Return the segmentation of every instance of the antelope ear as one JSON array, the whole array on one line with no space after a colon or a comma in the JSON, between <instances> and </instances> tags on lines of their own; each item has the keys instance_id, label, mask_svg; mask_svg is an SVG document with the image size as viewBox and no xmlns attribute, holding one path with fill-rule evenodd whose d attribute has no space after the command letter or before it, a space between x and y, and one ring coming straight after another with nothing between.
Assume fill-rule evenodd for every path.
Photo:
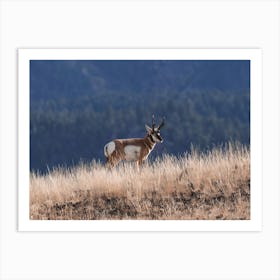
<instances>
[{"instance_id":1,"label":"antelope ear","mask_svg":"<svg viewBox=\"0 0 280 280\"><path fill-rule=\"evenodd\" d=\"M148 134L152 133L152 128L151 128L147 125L145 125L145 126L147 133L150 133Z\"/></svg>"}]
</instances>

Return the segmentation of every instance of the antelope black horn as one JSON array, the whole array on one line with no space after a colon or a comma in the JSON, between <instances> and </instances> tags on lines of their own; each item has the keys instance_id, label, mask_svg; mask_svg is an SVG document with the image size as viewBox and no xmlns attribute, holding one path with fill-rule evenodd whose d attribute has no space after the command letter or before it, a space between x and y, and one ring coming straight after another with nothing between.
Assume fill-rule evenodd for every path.
<instances>
[{"instance_id":1,"label":"antelope black horn","mask_svg":"<svg viewBox=\"0 0 280 280\"><path fill-rule=\"evenodd\" d=\"M155 126L155 119L153 114L152 116L152 130L154 130Z\"/></svg>"},{"instance_id":2,"label":"antelope black horn","mask_svg":"<svg viewBox=\"0 0 280 280\"><path fill-rule=\"evenodd\" d=\"M161 123L158 127L158 131L159 130L164 126L165 122L165 118L162 118L162 122Z\"/></svg>"}]
</instances>

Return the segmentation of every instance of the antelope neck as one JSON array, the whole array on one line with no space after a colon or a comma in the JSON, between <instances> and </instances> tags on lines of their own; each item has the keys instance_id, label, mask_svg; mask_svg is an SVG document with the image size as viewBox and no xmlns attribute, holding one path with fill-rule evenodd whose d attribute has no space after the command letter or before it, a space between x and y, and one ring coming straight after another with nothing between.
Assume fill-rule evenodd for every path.
<instances>
[{"instance_id":1,"label":"antelope neck","mask_svg":"<svg viewBox=\"0 0 280 280\"><path fill-rule=\"evenodd\" d=\"M153 139L151 135L147 135L146 138L145 144L147 145L149 149L152 149L156 143Z\"/></svg>"},{"instance_id":2,"label":"antelope neck","mask_svg":"<svg viewBox=\"0 0 280 280\"><path fill-rule=\"evenodd\" d=\"M156 143L153 139L152 135L149 135L149 137L152 143Z\"/></svg>"}]
</instances>

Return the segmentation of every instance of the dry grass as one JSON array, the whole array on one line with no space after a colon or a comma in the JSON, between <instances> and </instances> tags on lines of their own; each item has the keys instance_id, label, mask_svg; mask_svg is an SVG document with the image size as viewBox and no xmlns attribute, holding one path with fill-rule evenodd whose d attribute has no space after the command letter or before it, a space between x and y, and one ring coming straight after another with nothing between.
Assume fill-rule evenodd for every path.
<instances>
[{"instance_id":1,"label":"dry grass","mask_svg":"<svg viewBox=\"0 0 280 280\"><path fill-rule=\"evenodd\" d=\"M250 154L248 149L242 146L229 144L226 149L215 149L205 154L200 154L195 151L178 159L171 156L165 156L152 163L148 163L139 170L132 164L121 165L110 171L100 164L94 162L90 165L81 165L72 170L58 169L44 176L40 176L33 173L30 174L30 219L49 219L53 220L64 219L78 219L82 220L101 219L204 219L212 220L221 219L239 220L244 219L250 219Z\"/></svg>"}]
</instances>

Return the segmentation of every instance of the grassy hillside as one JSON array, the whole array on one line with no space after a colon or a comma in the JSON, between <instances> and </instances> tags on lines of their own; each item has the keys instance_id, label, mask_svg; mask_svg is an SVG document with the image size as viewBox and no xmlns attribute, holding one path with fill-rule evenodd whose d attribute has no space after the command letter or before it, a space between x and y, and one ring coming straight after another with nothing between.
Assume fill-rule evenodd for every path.
<instances>
[{"instance_id":1,"label":"grassy hillside","mask_svg":"<svg viewBox=\"0 0 280 280\"><path fill-rule=\"evenodd\" d=\"M178 159L167 155L153 162L148 162L139 171L134 164L122 164L110 171L101 164L94 162L89 165L81 164L74 169L58 169L43 176L30 173L30 219L49 219L53 220L62 219L78 219L83 220L104 219L214 219L250 219L250 152L245 146L228 145L227 149L217 148L202 155L195 151Z\"/></svg>"}]
</instances>

